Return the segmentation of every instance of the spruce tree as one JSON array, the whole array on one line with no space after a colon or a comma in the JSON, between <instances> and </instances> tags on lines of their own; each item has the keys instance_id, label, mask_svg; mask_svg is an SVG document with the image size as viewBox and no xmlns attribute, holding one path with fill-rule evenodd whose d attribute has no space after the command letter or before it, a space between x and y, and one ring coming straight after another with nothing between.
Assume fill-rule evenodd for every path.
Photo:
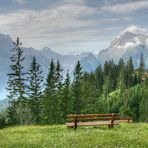
<instances>
[{"instance_id":1,"label":"spruce tree","mask_svg":"<svg viewBox=\"0 0 148 148\"><path fill-rule=\"evenodd\" d=\"M8 109L8 115L10 120L9 120L11 124L23 124L24 121L21 116L20 112L22 112L26 105L25 90L26 86L25 85L25 80L24 75L25 75L24 71L23 62L25 58L23 55L22 45L21 44L19 39L18 37L15 43L14 41L14 48L10 51L12 51L12 56L10 57L11 63L10 67L11 69L11 73L8 74L8 78L7 87L8 94L7 96L9 100L10 105Z\"/></svg>"},{"instance_id":2,"label":"spruce tree","mask_svg":"<svg viewBox=\"0 0 148 148\"><path fill-rule=\"evenodd\" d=\"M62 108L63 102L63 97L62 99L63 95L62 97L63 93L62 95L63 82L63 78L62 73L63 69L61 67L59 60L58 60L56 64L55 71L55 88L56 90L55 97L54 101L56 105L55 108L56 108L55 113L55 122L57 123L61 123L63 120L64 113L63 112L63 106Z\"/></svg>"},{"instance_id":3,"label":"spruce tree","mask_svg":"<svg viewBox=\"0 0 148 148\"><path fill-rule=\"evenodd\" d=\"M76 114L80 114L82 105L81 104L81 87L82 73L82 68L80 62L81 61L78 61L75 68L74 73L74 77L72 85L72 93L73 97L72 104L73 110L72 108L72 113Z\"/></svg>"},{"instance_id":4,"label":"spruce tree","mask_svg":"<svg viewBox=\"0 0 148 148\"><path fill-rule=\"evenodd\" d=\"M102 93L103 89L103 85L104 81L103 77L103 73L101 65L99 66L98 66L95 72L95 76L97 89L98 89L100 94Z\"/></svg>"},{"instance_id":5,"label":"spruce tree","mask_svg":"<svg viewBox=\"0 0 148 148\"><path fill-rule=\"evenodd\" d=\"M143 79L142 81L144 73L145 69L145 65L143 55L141 52L140 62L138 72L138 77L139 83L142 83Z\"/></svg>"},{"instance_id":6,"label":"spruce tree","mask_svg":"<svg viewBox=\"0 0 148 148\"><path fill-rule=\"evenodd\" d=\"M57 92L59 92L61 90L62 86L63 77L61 73L62 73L63 69L61 67L59 60L58 60L56 64L55 71L55 79L56 83L55 81L56 85L55 83L56 87L55 85Z\"/></svg>"},{"instance_id":7,"label":"spruce tree","mask_svg":"<svg viewBox=\"0 0 148 148\"><path fill-rule=\"evenodd\" d=\"M64 121L65 121L66 117L66 115L70 113L72 109L71 104L71 100L72 102L71 98L70 85L70 81L69 70L66 75L66 77L63 84L62 95L62 106L61 110L62 108L62 113Z\"/></svg>"},{"instance_id":8,"label":"spruce tree","mask_svg":"<svg viewBox=\"0 0 148 148\"><path fill-rule=\"evenodd\" d=\"M119 69L119 72L123 67L124 66L125 66L124 60L121 58L120 57L118 65Z\"/></svg>"},{"instance_id":9,"label":"spruce tree","mask_svg":"<svg viewBox=\"0 0 148 148\"><path fill-rule=\"evenodd\" d=\"M33 57L32 63L31 63L29 72L28 73L28 79L29 83L27 88L28 88L29 104L30 107L33 115L33 120L34 124L39 124L41 119L41 113L42 105L41 107L42 99L43 81L42 71L40 67L41 67L37 62L35 57Z\"/></svg>"},{"instance_id":10,"label":"spruce tree","mask_svg":"<svg viewBox=\"0 0 148 148\"><path fill-rule=\"evenodd\" d=\"M25 80L24 75L25 73L23 71L24 67L22 65L23 60L24 62L25 57L23 57L23 52L21 44L19 40L19 39L18 37L15 43L14 41L14 48L10 51L12 51L12 56L10 58L12 64L10 66L11 69L11 73L7 74L8 76L8 81L7 83L8 85L7 89L9 93L7 96L7 97L13 101L16 100L20 101L24 100L25 96L24 98L25 92L25 86L24 82Z\"/></svg>"},{"instance_id":11,"label":"spruce tree","mask_svg":"<svg viewBox=\"0 0 148 148\"><path fill-rule=\"evenodd\" d=\"M144 58L142 52L141 54L140 61L139 70L142 72L144 72L145 68Z\"/></svg>"},{"instance_id":12,"label":"spruce tree","mask_svg":"<svg viewBox=\"0 0 148 148\"><path fill-rule=\"evenodd\" d=\"M133 86L133 77L134 67L133 63L132 58L131 56L130 58L127 62L126 70L126 74L125 79L126 77L125 81L127 88L131 88L129 87Z\"/></svg>"},{"instance_id":13,"label":"spruce tree","mask_svg":"<svg viewBox=\"0 0 148 148\"><path fill-rule=\"evenodd\" d=\"M103 69L104 75L105 76L109 75L109 62L107 61L105 61Z\"/></svg>"},{"instance_id":14,"label":"spruce tree","mask_svg":"<svg viewBox=\"0 0 148 148\"><path fill-rule=\"evenodd\" d=\"M46 85L44 94L43 109L43 123L46 124L52 124L56 122L55 119L56 119L55 115L56 117L56 108L55 106L57 105L55 99L56 88L55 86L56 82L55 73L55 64L53 60L51 60L49 71L48 76L47 74Z\"/></svg>"},{"instance_id":15,"label":"spruce tree","mask_svg":"<svg viewBox=\"0 0 148 148\"><path fill-rule=\"evenodd\" d=\"M146 78L144 85L144 92L143 97L140 104L140 120L144 122L148 122L148 78Z\"/></svg>"},{"instance_id":16,"label":"spruce tree","mask_svg":"<svg viewBox=\"0 0 148 148\"><path fill-rule=\"evenodd\" d=\"M110 91L112 91L116 89L117 85L118 69L118 67L114 64L113 60L111 61L109 61L109 75L111 84L110 85L110 89L111 87Z\"/></svg>"},{"instance_id":17,"label":"spruce tree","mask_svg":"<svg viewBox=\"0 0 148 148\"><path fill-rule=\"evenodd\" d=\"M118 79L118 83L117 83L119 90L120 88L121 93L126 89L125 80L125 72L126 74L125 69L125 65L121 65L123 66L121 67L120 68Z\"/></svg>"},{"instance_id":18,"label":"spruce tree","mask_svg":"<svg viewBox=\"0 0 148 148\"><path fill-rule=\"evenodd\" d=\"M84 114L93 113L101 113L102 109L101 105L102 105L100 101L99 96L101 95L100 91L98 91L95 75L94 73L86 73L86 71L82 77L81 86L81 100L82 106L81 113L86 113Z\"/></svg>"}]
</instances>

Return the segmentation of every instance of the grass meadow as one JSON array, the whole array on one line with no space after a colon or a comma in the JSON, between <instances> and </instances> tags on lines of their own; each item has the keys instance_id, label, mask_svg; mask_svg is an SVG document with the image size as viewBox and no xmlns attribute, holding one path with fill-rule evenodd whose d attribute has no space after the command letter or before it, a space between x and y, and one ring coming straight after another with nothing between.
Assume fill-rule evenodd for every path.
<instances>
[{"instance_id":1,"label":"grass meadow","mask_svg":"<svg viewBox=\"0 0 148 148\"><path fill-rule=\"evenodd\" d=\"M78 127L75 131L72 129L68 128L64 125L44 126L21 126L13 127L2 129L0 131L0 148L148 148L148 124L140 123L135 123L131 124L121 124L110 129L107 127Z\"/></svg>"}]
</instances>

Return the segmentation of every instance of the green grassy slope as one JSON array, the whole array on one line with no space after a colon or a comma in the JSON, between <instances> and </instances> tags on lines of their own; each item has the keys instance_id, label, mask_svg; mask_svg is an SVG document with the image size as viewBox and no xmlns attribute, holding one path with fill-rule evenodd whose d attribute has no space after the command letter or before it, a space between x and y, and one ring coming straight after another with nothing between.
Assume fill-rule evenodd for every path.
<instances>
[{"instance_id":1,"label":"green grassy slope","mask_svg":"<svg viewBox=\"0 0 148 148\"><path fill-rule=\"evenodd\" d=\"M75 132L73 129L67 129L64 125L54 126L27 126L13 127L0 130L0 148L18 148L16 147L23 148L121 148L119 147L126 148L148 148L148 124L144 124L140 123L138 124L122 124L111 129L109 129L106 127L82 127L78 128Z\"/></svg>"}]
</instances>

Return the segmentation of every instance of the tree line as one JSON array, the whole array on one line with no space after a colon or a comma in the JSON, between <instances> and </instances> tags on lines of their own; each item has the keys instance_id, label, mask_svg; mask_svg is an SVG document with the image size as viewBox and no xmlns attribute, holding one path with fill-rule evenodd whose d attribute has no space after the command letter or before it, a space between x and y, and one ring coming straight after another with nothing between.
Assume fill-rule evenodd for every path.
<instances>
[{"instance_id":1,"label":"tree line","mask_svg":"<svg viewBox=\"0 0 148 148\"><path fill-rule=\"evenodd\" d=\"M103 66L99 65L95 71L90 73L84 71L79 60L75 67L72 81L68 70L64 78L62 72L63 70L59 61L50 60L48 73L46 77L44 77L42 72L41 65L37 61L34 56L30 65L30 69L25 73L24 68L23 61L26 59L23 55L22 43L21 45L19 38L14 43L14 47L12 50L12 56L10 57L11 63L10 67L11 71L8 75L7 89L8 93L7 97L9 100L9 106L4 115L1 115L0 118L1 126L6 124L9 125L44 124L56 124L65 123L65 118L67 114L96 113L119 113L123 116L128 116L132 117L136 121L141 121L148 122L148 83L147 72L145 68L144 59L142 53L140 61L139 68L135 70L133 64L132 57L126 62L122 59L120 59L118 64L116 64L112 61L106 61Z\"/></svg>"}]
</instances>

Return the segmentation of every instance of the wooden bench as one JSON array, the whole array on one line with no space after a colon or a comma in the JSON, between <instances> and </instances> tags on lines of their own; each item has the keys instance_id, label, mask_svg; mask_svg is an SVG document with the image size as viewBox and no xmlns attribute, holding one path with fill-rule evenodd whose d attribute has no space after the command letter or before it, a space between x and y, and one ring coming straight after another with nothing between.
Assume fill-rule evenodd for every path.
<instances>
[{"instance_id":1,"label":"wooden bench","mask_svg":"<svg viewBox=\"0 0 148 148\"><path fill-rule=\"evenodd\" d=\"M120 114L116 113L111 113L113 114L78 114L80 115L75 114L71 114L66 116L66 121L67 119L66 125L67 127L71 127L75 129L79 126L103 126L114 127L114 125L118 125L119 123L120 118Z\"/></svg>"}]
</instances>

